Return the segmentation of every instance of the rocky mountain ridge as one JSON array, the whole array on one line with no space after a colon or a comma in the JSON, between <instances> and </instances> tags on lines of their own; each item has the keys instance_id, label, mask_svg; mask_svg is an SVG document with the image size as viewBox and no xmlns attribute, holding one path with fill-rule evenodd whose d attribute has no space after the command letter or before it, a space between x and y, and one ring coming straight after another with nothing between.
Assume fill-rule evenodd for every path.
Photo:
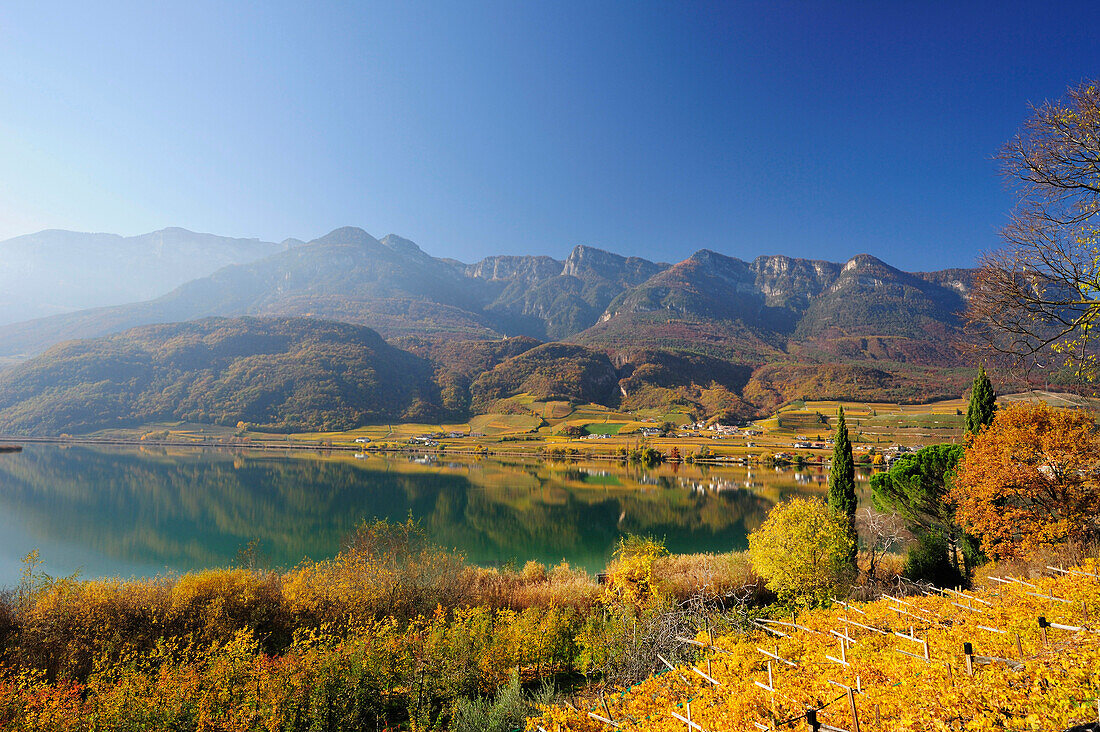
<instances>
[{"instance_id":1,"label":"rocky mountain ridge","mask_svg":"<svg viewBox=\"0 0 1100 732\"><path fill-rule=\"evenodd\" d=\"M253 262L227 266L152 300L58 315L0 327L0 357L27 357L63 340L105 335L136 326L214 316L316 317L370 326L389 338L414 335L438 338L491 338L524 334L544 341L569 340L607 346L600 333L640 320L726 325L722 328L735 338L747 337L786 352L791 340L862 336L947 337L955 331L970 270L906 274L869 255L857 255L843 264L763 254L750 262L703 249L677 264L659 263L580 245L563 261L544 256L493 256L471 264L433 257L408 240L391 234L380 240L355 227L343 227L303 245L279 251Z\"/></svg>"}]
</instances>

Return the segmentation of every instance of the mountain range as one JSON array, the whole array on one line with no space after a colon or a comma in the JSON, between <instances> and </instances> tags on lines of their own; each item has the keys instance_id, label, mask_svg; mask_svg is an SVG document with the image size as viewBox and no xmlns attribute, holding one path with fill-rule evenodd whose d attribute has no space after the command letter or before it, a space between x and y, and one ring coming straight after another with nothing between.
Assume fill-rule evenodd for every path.
<instances>
[{"instance_id":1,"label":"mountain range","mask_svg":"<svg viewBox=\"0 0 1100 732\"><path fill-rule=\"evenodd\" d=\"M297 333L334 321L373 329L394 349L431 366L431 389L419 384L409 404L387 408L388 419L412 407L454 416L500 408L502 401L520 392L636 408L681 404L703 415L748 415L800 396L918 401L961 393L967 375L955 345L972 270L905 273L871 256L861 254L841 263L765 255L748 262L704 249L673 265L578 245L564 261L544 256L493 256L471 264L430 256L409 240L391 234L379 240L359 228L344 227L308 243L269 244L252 240L210 240L169 229L192 249L201 244L226 248L222 256L244 259L193 278L156 297L0 325L0 357L31 361L8 370L0 381L0 392L44 364L81 358L106 358L130 341L151 342L159 333L144 326L230 317L234 329L258 329L269 318L293 323ZM271 415L260 422L274 426L287 422Z\"/></svg>"}]
</instances>

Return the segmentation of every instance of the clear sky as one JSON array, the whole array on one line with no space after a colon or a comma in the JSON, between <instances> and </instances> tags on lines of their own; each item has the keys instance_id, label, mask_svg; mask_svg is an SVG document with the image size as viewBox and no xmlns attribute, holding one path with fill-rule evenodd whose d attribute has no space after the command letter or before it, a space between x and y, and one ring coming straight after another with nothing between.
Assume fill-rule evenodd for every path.
<instances>
[{"instance_id":1,"label":"clear sky","mask_svg":"<svg viewBox=\"0 0 1100 732\"><path fill-rule=\"evenodd\" d=\"M134 234L172 225L233 236L311 239L343 224L411 238L432 254L472 261L492 253L543 253L562 257L577 243L673 262L702 247L745 258L771 252L840 260L867 251L907 270L969 265L980 250L992 247L1011 202L991 158L1026 116L1028 102L1060 96L1069 84L1100 75L1100 3L828 2L687 3L683 2L317 2L61 2L12 0L0 6L0 239L49 227Z\"/></svg>"}]
</instances>

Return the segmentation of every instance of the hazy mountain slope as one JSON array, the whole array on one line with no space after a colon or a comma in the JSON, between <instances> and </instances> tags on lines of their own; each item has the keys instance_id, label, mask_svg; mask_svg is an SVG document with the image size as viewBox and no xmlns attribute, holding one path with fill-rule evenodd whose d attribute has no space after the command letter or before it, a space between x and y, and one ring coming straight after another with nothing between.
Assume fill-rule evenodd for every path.
<instances>
[{"instance_id":1,"label":"hazy mountain slope","mask_svg":"<svg viewBox=\"0 0 1100 732\"><path fill-rule=\"evenodd\" d=\"M817 352L819 360L883 360L941 366L960 365L959 354L953 343L959 332L959 315L965 308L965 300L960 289L939 283L955 281L952 274L920 276L900 271L868 255L860 255L847 262L835 281L808 305L791 338L801 352L808 355ZM963 276L957 270L954 276Z\"/></svg>"},{"instance_id":2,"label":"hazy mountain slope","mask_svg":"<svg viewBox=\"0 0 1100 732\"><path fill-rule=\"evenodd\" d=\"M607 305L624 290L642 282L665 266L639 258L623 257L589 247L577 247L563 263L547 257L494 257L470 266L429 256L410 241L391 235L380 241L355 227L344 227L314 241L246 265L231 266L192 281L155 300L72 313L0 327L0 356L29 356L61 341L104 335L140 325L215 316L259 315L270 316L308 316L369 325L389 337L424 334L463 338L496 338L503 334L523 334L550 337L568 336L593 324Z\"/></svg>"},{"instance_id":3,"label":"hazy mountain slope","mask_svg":"<svg viewBox=\"0 0 1100 732\"><path fill-rule=\"evenodd\" d=\"M972 269L913 274L902 272L868 255L859 255L845 264L771 256L758 257L751 263L704 250L624 292L610 305L598 324L574 336L571 341L612 352L617 362L634 366L633 374L622 379L623 404L681 403L711 413L764 410L792 398L875 398L916 401L961 391L964 382L946 370L963 365L954 341L959 335L959 318ZM702 364L682 362L670 369L652 349L677 357L703 359ZM725 372L737 378L709 379L707 375ZM744 366L741 372L728 372L729 366ZM641 349L650 349L650 354L633 355ZM690 376L670 378L678 372Z\"/></svg>"},{"instance_id":4,"label":"hazy mountain slope","mask_svg":"<svg viewBox=\"0 0 1100 732\"><path fill-rule=\"evenodd\" d=\"M858 255L847 262L834 282L820 295L812 300L801 319L794 335L798 338L844 335L889 335L915 337L924 337L929 325L939 326L957 321L957 315L965 305L959 292L932 281L896 269L869 255Z\"/></svg>"},{"instance_id":5,"label":"hazy mountain slope","mask_svg":"<svg viewBox=\"0 0 1100 732\"><path fill-rule=\"evenodd\" d=\"M243 420L267 428L287 430L338 430L381 419L420 419L431 416L436 391L431 382L432 367L427 361L388 345L375 331L358 326L307 319L232 319L214 318L186 323L148 326L113 336L65 344L0 375L0 431L8 433L52 434L90 431L103 427L163 420L183 420L231 425Z\"/></svg>"},{"instance_id":6,"label":"hazy mountain slope","mask_svg":"<svg viewBox=\"0 0 1100 732\"><path fill-rule=\"evenodd\" d=\"M754 324L762 321L765 308L765 296L755 287L755 277L746 262L708 250L700 250L687 259L651 277L643 283L620 296L608 307L605 319L621 313L641 313L664 311L674 317L712 318L725 320L738 319Z\"/></svg>"},{"instance_id":7,"label":"hazy mountain slope","mask_svg":"<svg viewBox=\"0 0 1100 732\"><path fill-rule=\"evenodd\" d=\"M757 364L795 354L799 360L889 360L928 364L956 359L950 346L969 279L968 269L908 275L864 254L842 264L777 256L760 256L750 263L704 249L672 266L578 245L564 262L541 256L493 256L471 265L429 256L410 241L392 235L378 241L359 228L345 227L314 241L247 264L225 267L154 300L72 313L26 322L0 325L0 358L26 357L64 340L104 335L140 325L215 316L307 316L368 325L389 338L408 336L466 340L524 334L544 340L568 340L614 353L641 347L688 352L745 364Z\"/></svg>"},{"instance_id":8,"label":"hazy mountain slope","mask_svg":"<svg viewBox=\"0 0 1100 732\"><path fill-rule=\"evenodd\" d=\"M823 361L883 360L930 365L955 365L959 360L951 342L957 335L970 270L955 270L918 274L904 273L868 255L860 255L843 264L775 256L758 257L751 264L704 249L619 296L608 308L598 324L572 337L575 342L617 350L640 344L699 353L755 365L796 352L800 360Z\"/></svg>"},{"instance_id":9,"label":"hazy mountain slope","mask_svg":"<svg viewBox=\"0 0 1100 732\"><path fill-rule=\"evenodd\" d=\"M0 362L33 354L63 340L106 335L137 326L216 316L310 317L366 325L432 363L441 409L456 416L524 391L581 400L591 398L637 406L679 403L704 413L743 413L797 395L850 395L864 392L883 398L917 399L944 391L934 373L963 365L955 344L972 269L908 274L864 254L844 264L771 255L748 262L703 249L673 266L578 245L564 262L543 256L494 256L469 265L428 255L412 242L393 235L377 240L359 228L344 227L321 238L250 263L225 267L151 301L82 311L0 327ZM541 346L530 338L501 340L501 336L526 336L573 343Z\"/></svg>"},{"instance_id":10,"label":"hazy mountain slope","mask_svg":"<svg viewBox=\"0 0 1100 732\"><path fill-rule=\"evenodd\" d=\"M778 345L769 343L739 320L731 321L687 316L677 317L659 311L647 313L621 313L571 337L569 342L605 350L613 355L645 348L704 355L740 364L758 364L783 354Z\"/></svg>"},{"instance_id":11,"label":"hazy mountain slope","mask_svg":"<svg viewBox=\"0 0 1100 732\"><path fill-rule=\"evenodd\" d=\"M237 239L193 232L178 228L170 228L133 237L54 230L47 230L0 242L0 325L75 310L144 300L159 296L190 280L205 276L227 265L251 262L293 246L296 242L292 239L280 244L251 239Z\"/></svg>"},{"instance_id":12,"label":"hazy mountain slope","mask_svg":"<svg viewBox=\"0 0 1100 732\"><path fill-rule=\"evenodd\" d=\"M450 332L482 337L498 335L484 324L479 293L471 288L459 265L428 256L411 243L394 236L380 242L362 230L347 226L314 241L249 264L226 267L209 276L191 281L164 296L151 301L66 314L0 327L0 355L32 355L65 340L95 337L146 324L175 322L211 316L263 315L268 316L310 316L379 327L387 336L412 332Z\"/></svg>"}]
</instances>

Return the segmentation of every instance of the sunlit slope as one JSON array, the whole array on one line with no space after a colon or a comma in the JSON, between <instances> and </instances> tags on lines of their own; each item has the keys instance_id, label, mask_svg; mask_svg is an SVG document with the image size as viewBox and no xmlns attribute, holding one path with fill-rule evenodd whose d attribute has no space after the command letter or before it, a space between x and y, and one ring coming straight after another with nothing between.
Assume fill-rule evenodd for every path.
<instances>
[{"instance_id":1,"label":"sunlit slope","mask_svg":"<svg viewBox=\"0 0 1100 732\"><path fill-rule=\"evenodd\" d=\"M855 729L846 688L850 688L862 729L908 731L977 729L1024 730L1063 730L1073 725L1096 720L1100 673L1100 581L1093 565L1054 577L989 580L989 587L977 592L908 597L802 613L796 620L758 622L749 634L717 637L711 646L705 633L694 640L710 648L694 664L654 676L620 695L610 693L591 713L614 721L620 730L681 731L688 727L674 715L686 716L688 701L692 720L702 731L807 729L806 712L814 709L819 722L843 730ZM594 732L611 728L583 710L562 706L529 723L529 729ZM970 643L969 661L963 646ZM654 657L655 671L663 667ZM1040 617L1050 626L1040 628Z\"/></svg>"}]
</instances>

